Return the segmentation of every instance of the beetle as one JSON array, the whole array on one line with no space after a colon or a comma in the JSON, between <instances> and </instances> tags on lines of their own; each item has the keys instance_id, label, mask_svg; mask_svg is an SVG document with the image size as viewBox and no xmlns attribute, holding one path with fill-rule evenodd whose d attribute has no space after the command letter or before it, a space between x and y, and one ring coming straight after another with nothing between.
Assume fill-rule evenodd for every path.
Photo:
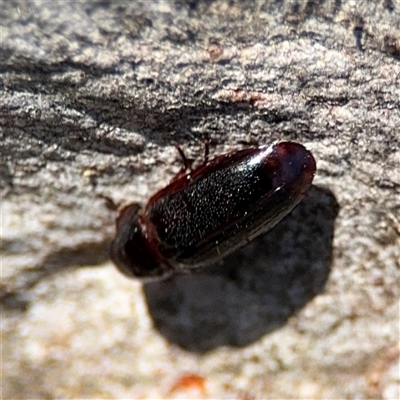
<instances>
[{"instance_id":1,"label":"beetle","mask_svg":"<svg viewBox=\"0 0 400 400\"><path fill-rule=\"evenodd\" d=\"M113 261L121 272L130 277L146 279L162 279L179 272L185 272L211 265L274 226L283 218L303 199L313 180L316 170L316 165L313 155L301 144L286 141L229 152L208 160L208 144L204 162L193 170L182 151L178 149L184 161L184 167L171 181L168 185L154 194L143 209L138 203L131 203L122 209L116 219L116 234L111 246L110 254Z\"/></svg>"}]
</instances>

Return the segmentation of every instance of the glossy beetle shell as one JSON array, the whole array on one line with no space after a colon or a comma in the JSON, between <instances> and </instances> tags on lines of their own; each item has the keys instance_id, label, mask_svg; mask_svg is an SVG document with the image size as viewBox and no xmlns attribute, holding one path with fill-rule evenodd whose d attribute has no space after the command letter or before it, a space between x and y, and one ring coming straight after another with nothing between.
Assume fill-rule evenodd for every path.
<instances>
[{"instance_id":1,"label":"glossy beetle shell","mask_svg":"<svg viewBox=\"0 0 400 400\"><path fill-rule=\"evenodd\" d=\"M233 152L219 156L186 173L181 172L164 188L152 196L143 210L138 204L130 204L121 211L117 219L117 232L111 247L111 258L120 270L128 276L140 278L162 278L176 272L203 267L215 262L274 226L300 202L311 185L316 169L315 161L311 153L298 143L290 142L281 142L266 146L261 146Z\"/></svg>"}]
</instances>

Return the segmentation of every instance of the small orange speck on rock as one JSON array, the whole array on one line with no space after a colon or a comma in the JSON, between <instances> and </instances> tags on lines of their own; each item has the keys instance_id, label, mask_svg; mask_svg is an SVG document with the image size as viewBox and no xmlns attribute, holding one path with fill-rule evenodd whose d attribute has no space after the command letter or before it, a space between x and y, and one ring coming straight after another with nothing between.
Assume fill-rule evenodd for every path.
<instances>
[{"instance_id":1,"label":"small orange speck on rock","mask_svg":"<svg viewBox=\"0 0 400 400\"><path fill-rule=\"evenodd\" d=\"M205 378L199 375L195 374L185 374L178 378L171 386L168 391L168 395L185 392L190 392L191 395L205 396L207 393L206 386L206 382Z\"/></svg>"}]
</instances>

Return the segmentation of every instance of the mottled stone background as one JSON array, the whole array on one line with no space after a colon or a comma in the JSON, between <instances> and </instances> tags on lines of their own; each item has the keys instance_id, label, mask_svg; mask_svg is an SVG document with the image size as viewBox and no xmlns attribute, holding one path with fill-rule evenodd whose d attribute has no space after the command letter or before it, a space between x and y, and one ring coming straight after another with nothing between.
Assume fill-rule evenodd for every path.
<instances>
[{"instance_id":1,"label":"mottled stone background","mask_svg":"<svg viewBox=\"0 0 400 400\"><path fill-rule=\"evenodd\" d=\"M262 0L78 1L4 1L0 9L0 89L2 269L2 378L4 399L91 398L210 398L214 399L327 398L399 398L400 116L400 2L396 0L357 1L333 0ZM126 279L109 262L107 251L112 235L115 215L104 199L144 202L181 168L175 144L181 145L190 157L201 159L205 134L212 139L212 154L283 139L299 141L314 153L318 167L315 185L304 202L276 228L212 269L162 282L144 284Z\"/></svg>"}]
</instances>

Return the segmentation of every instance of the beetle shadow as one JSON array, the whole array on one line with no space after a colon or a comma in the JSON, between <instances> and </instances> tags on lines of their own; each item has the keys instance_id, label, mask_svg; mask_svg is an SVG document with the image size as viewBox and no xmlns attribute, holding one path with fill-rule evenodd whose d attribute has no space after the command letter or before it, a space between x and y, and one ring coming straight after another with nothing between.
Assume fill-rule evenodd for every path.
<instances>
[{"instance_id":1,"label":"beetle shadow","mask_svg":"<svg viewBox=\"0 0 400 400\"><path fill-rule=\"evenodd\" d=\"M306 198L282 221L273 229L226 258L218 265L190 274L177 275L164 281L146 283L143 287L149 311L156 329L171 342L189 351L202 353L224 345L241 347L250 344L266 334L284 325L288 319L324 289L331 267L334 224L338 211L338 204L331 191L313 186Z\"/></svg>"}]
</instances>

